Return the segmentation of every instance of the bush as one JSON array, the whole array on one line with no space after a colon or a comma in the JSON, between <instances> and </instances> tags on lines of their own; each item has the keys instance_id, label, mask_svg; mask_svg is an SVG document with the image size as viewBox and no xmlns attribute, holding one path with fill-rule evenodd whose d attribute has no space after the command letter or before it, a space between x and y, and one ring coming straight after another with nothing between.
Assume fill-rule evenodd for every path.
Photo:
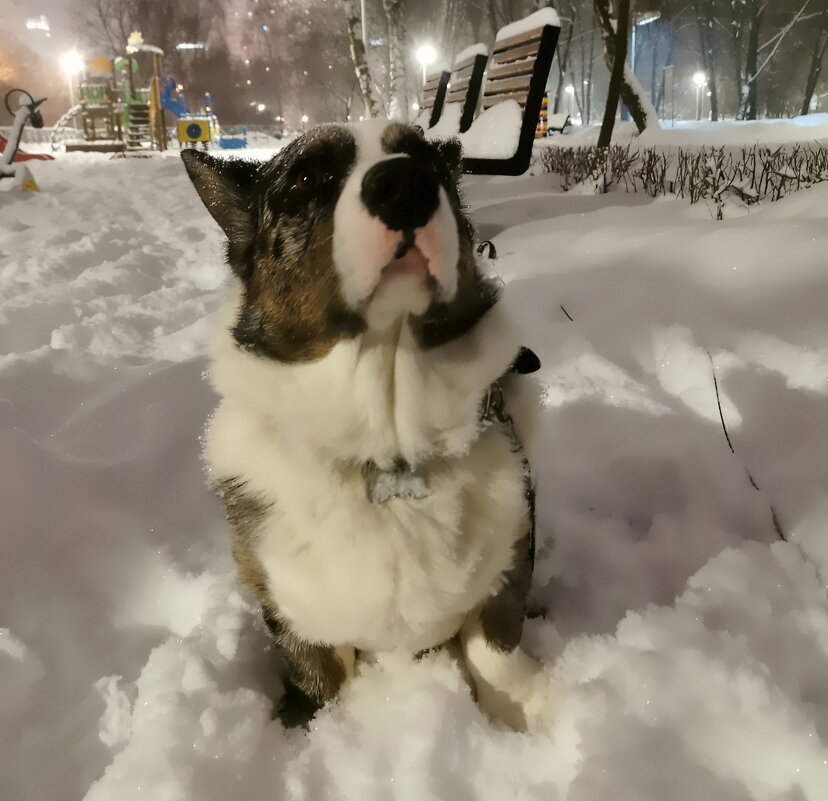
<instances>
[{"instance_id":1,"label":"bush","mask_svg":"<svg viewBox=\"0 0 828 801\"><path fill-rule=\"evenodd\" d=\"M722 219L724 206L728 198L736 198L747 205L766 199L774 201L790 193L828 179L828 148L819 145L795 144L774 149L759 145L749 148L702 147L694 150L649 148L637 150L617 145L601 150L595 147L546 147L541 152L540 160L543 171L557 173L562 177L564 190L568 190L577 185L594 184L596 191L605 192L614 186L625 192L643 192L652 197L670 194L689 199L692 204L707 199L716 205L718 219Z\"/></svg>"}]
</instances>

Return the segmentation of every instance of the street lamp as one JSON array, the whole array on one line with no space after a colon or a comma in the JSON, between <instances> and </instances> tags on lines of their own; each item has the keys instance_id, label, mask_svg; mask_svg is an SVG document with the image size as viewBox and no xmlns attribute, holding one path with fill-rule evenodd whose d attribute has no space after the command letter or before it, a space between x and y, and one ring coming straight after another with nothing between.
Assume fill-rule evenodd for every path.
<instances>
[{"instance_id":1,"label":"street lamp","mask_svg":"<svg viewBox=\"0 0 828 801\"><path fill-rule=\"evenodd\" d=\"M423 84L425 84L427 75L427 68L437 60L437 53L434 47L430 44L424 43L415 50L415 57L422 66L422 72Z\"/></svg>"},{"instance_id":2,"label":"street lamp","mask_svg":"<svg viewBox=\"0 0 828 801\"><path fill-rule=\"evenodd\" d=\"M263 103L258 103L257 105L257 109L260 113L261 112L265 111L266 107L267 106Z\"/></svg>"},{"instance_id":3,"label":"street lamp","mask_svg":"<svg viewBox=\"0 0 828 801\"><path fill-rule=\"evenodd\" d=\"M575 90L573 85L569 85L565 87L565 91L568 96L568 114L571 118L574 110L573 106L574 100L574 94Z\"/></svg>"},{"instance_id":4,"label":"street lamp","mask_svg":"<svg viewBox=\"0 0 828 801\"><path fill-rule=\"evenodd\" d=\"M74 50L65 54L60 61L62 67L66 75L69 93L70 107L75 106L74 95L74 77L82 71L84 64L84 59L81 54Z\"/></svg>"},{"instance_id":5,"label":"street lamp","mask_svg":"<svg viewBox=\"0 0 828 801\"><path fill-rule=\"evenodd\" d=\"M707 77L705 73L700 71L693 74L693 81L696 86L696 101L697 121L700 121L702 117L702 107L703 103L702 90L707 84Z\"/></svg>"}]
</instances>

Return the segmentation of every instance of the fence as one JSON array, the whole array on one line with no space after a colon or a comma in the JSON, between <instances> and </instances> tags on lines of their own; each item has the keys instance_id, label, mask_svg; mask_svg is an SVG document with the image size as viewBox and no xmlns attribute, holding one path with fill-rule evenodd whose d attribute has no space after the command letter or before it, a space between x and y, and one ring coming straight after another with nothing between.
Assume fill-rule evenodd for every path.
<instances>
[{"instance_id":1,"label":"fence","mask_svg":"<svg viewBox=\"0 0 828 801\"><path fill-rule=\"evenodd\" d=\"M718 219L722 219L727 199L735 199L749 205L764 199L775 201L788 194L828 179L828 147L815 144L794 144L775 148L760 145L740 148L712 147L672 151L654 147L637 150L617 145L604 150L593 147L549 147L542 150L540 157L542 171L560 174L565 191L576 185L594 183L597 191L607 192L613 185L626 192L642 192L652 197L669 194L688 199L693 203L708 199L716 205Z\"/></svg>"},{"instance_id":2,"label":"fence","mask_svg":"<svg viewBox=\"0 0 828 801\"><path fill-rule=\"evenodd\" d=\"M21 143L22 145L31 144L49 144L54 127L47 127L36 129L27 124L24 128ZM8 139L11 131L11 126L0 126L0 134Z\"/></svg>"}]
</instances>

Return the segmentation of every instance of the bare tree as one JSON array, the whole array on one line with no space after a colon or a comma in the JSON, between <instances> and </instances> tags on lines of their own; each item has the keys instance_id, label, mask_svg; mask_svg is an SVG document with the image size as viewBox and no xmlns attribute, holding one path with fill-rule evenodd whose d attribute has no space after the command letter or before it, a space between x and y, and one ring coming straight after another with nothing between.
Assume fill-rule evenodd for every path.
<instances>
[{"instance_id":1,"label":"bare tree","mask_svg":"<svg viewBox=\"0 0 828 801\"><path fill-rule=\"evenodd\" d=\"M388 31L388 74L389 96L389 116L394 119L408 121L409 111L407 84L406 49L406 36L404 18L406 0L383 0L383 6L386 15Z\"/></svg>"},{"instance_id":2,"label":"bare tree","mask_svg":"<svg viewBox=\"0 0 828 801\"><path fill-rule=\"evenodd\" d=\"M802 115L809 114L811 102L814 95L828 47L828 5L826 5L821 14L821 23L818 36L816 37L811 55L804 97L801 111Z\"/></svg>"},{"instance_id":3,"label":"bare tree","mask_svg":"<svg viewBox=\"0 0 828 801\"><path fill-rule=\"evenodd\" d=\"M719 117L718 98L718 74L717 51L715 46L714 23L715 17L714 0L695 0L694 6L697 17L697 22L702 60L710 89L710 109L712 121L718 121Z\"/></svg>"},{"instance_id":4,"label":"bare tree","mask_svg":"<svg viewBox=\"0 0 828 801\"><path fill-rule=\"evenodd\" d=\"M627 45L630 16L630 0L618 0L614 31L609 16L609 0L594 0L596 13L604 29L605 21L610 30L609 40L612 40L611 53L608 57L611 69L611 73L606 106L598 142L598 149L608 148L610 144L619 100L622 90L626 65ZM611 52L607 42L607 37L603 31L605 46L605 53Z\"/></svg>"},{"instance_id":5,"label":"bare tree","mask_svg":"<svg viewBox=\"0 0 828 801\"><path fill-rule=\"evenodd\" d=\"M620 96L635 122L639 132L643 132L647 128L660 127L657 114L653 105L630 68L626 64L627 42L629 31L629 0L616 0L614 14L611 8L611 0L594 0L594 7L600 26L604 47L605 60L612 76L620 70ZM618 58L618 47L623 42L623 58ZM622 15L625 6L627 10L626 20Z\"/></svg>"},{"instance_id":6,"label":"bare tree","mask_svg":"<svg viewBox=\"0 0 828 801\"><path fill-rule=\"evenodd\" d=\"M576 27L578 11L573 0L569 0L561 4L560 12L562 12L560 17L563 28L562 35L559 39L556 51L556 60L558 68L558 81L553 104L553 113L559 113L561 101L571 53L573 37Z\"/></svg>"},{"instance_id":7,"label":"bare tree","mask_svg":"<svg viewBox=\"0 0 828 801\"><path fill-rule=\"evenodd\" d=\"M377 116L377 107L372 95L372 84L365 51L365 45L361 37L361 23L360 8L355 0L341 0L346 20L350 54L365 109L365 117L372 118Z\"/></svg>"}]
</instances>

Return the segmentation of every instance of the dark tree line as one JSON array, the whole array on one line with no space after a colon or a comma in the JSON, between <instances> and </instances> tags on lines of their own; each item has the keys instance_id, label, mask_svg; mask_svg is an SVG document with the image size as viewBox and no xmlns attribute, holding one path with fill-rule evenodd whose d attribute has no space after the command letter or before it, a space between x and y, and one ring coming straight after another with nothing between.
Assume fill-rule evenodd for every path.
<instances>
[{"instance_id":1,"label":"dark tree line","mask_svg":"<svg viewBox=\"0 0 828 801\"><path fill-rule=\"evenodd\" d=\"M549 87L552 110L573 112L589 123L605 108L615 51L621 42L617 24L623 4L621 0L364 0L366 20L360 19L362 0L241 0L231 5L219 0L77 0L79 29L91 46L119 54L131 30L141 30L145 40L166 50L165 68L195 95L209 88L224 119L254 122L284 114L293 125L305 113L312 121L411 111L420 91L421 71L413 56L416 45L426 40L434 45L446 65L461 48L478 41L491 46L497 29L545 5L555 6L563 25ZM705 117L752 119L763 116L788 116L828 107L825 61L828 56L828 0L630 0L627 26L628 63L635 62L635 70L621 71L619 95L640 129L654 120L653 106L664 117L671 111L665 107L664 66L674 64L676 110L679 115L695 114L697 92L691 77L701 70L707 77L703 100ZM188 40L207 42L205 51L176 51L175 43Z\"/></svg>"}]
</instances>

